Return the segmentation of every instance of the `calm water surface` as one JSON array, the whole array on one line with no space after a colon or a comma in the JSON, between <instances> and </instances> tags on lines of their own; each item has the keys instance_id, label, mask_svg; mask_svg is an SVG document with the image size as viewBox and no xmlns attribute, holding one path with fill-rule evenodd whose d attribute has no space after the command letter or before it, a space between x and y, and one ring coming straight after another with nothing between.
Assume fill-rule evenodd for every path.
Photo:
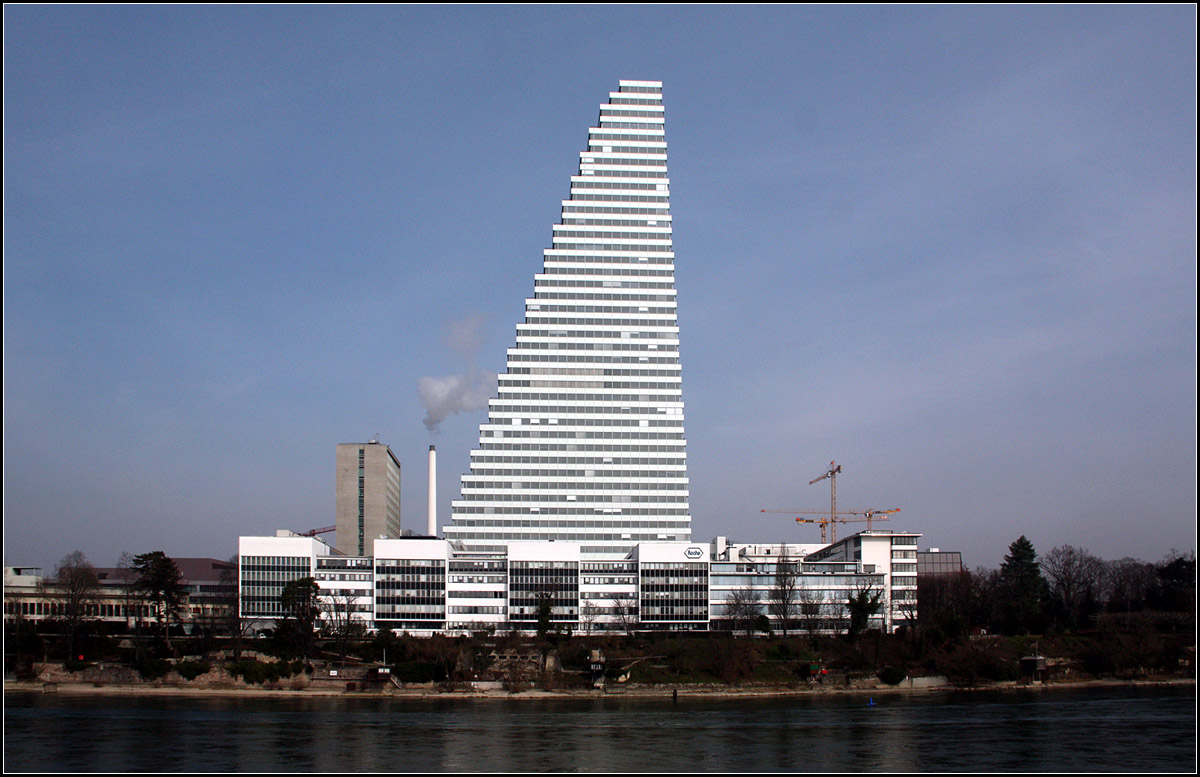
<instances>
[{"instance_id":1,"label":"calm water surface","mask_svg":"<svg viewBox=\"0 0 1200 777\"><path fill-rule=\"evenodd\" d=\"M1196 699L1194 686L986 692L935 692L906 695L857 696L759 700L642 700L614 697L591 700L410 700L379 698L161 698L5 693L4 764L5 771L718 771L1194 771L1196 766Z\"/></svg>"}]
</instances>

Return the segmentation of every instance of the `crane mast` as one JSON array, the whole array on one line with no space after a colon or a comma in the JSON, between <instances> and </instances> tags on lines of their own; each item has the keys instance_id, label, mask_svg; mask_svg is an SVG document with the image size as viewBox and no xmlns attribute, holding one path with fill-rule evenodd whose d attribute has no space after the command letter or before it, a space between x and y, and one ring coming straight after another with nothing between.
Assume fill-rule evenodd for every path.
<instances>
[{"instance_id":1,"label":"crane mast","mask_svg":"<svg viewBox=\"0 0 1200 777\"><path fill-rule=\"evenodd\" d=\"M836 522L849 522L866 521L868 530L872 529L873 520L889 520L888 515L899 512L900 508L885 510L874 509L862 510L848 510L838 511L836 499L836 476L843 469L832 460L827 471L808 483L811 485L825 479L830 479L831 505L828 512L821 509L776 510L764 509L760 512L811 515L820 515L820 518L796 518L796 523L816 523L821 526L821 542L837 542ZM830 527L831 538L827 541L827 527ZM857 518L851 518L847 516L862 516Z\"/></svg>"}]
</instances>

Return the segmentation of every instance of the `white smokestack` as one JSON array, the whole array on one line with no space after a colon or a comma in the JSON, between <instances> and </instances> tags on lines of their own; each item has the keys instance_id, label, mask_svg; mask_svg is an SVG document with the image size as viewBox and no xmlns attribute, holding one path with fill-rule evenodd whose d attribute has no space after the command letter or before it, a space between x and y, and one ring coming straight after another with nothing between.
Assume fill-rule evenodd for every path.
<instances>
[{"instance_id":1,"label":"white smokestack","mask_svg":"<svg viewBox=\"0 0 1200 777\"><path fill-rule=\"evenodd\" d=\"M430 445L428 456L428 502L427 535L432 537L437 536L436 493L436 451L434 445Z\"/></svg>"}]
</instances>

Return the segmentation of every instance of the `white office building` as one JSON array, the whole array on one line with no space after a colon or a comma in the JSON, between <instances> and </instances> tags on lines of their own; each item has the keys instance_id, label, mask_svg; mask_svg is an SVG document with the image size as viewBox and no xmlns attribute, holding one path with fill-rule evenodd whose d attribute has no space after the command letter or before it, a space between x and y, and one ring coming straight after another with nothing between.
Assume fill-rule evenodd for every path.
<instances>
[{"instance_id":1,"label":"white office building","mask_svg":"<svg viewBox=\"0 0 1200 777\"><path fill-rule=\"evenodd\" d=\"M312 575L319 585L323 619L348 611L366 627L420 635L516 631L530 633L542 626L578 633L653 631L702 631L747 628L748 617L732 615L729 602L736 594L751 595L757 606L750 618L764 615L773 629L829 634L845 632L849 625L848 598L867 590L881 602L866 627L890 632L915 615L916 575L909 570L919 534L868 530L830 545L738 544L719 536L707 544L680 541L640 542L619 560L585 558L581 542L511 541L489 550L473 550L460 543L430 537L375 540L376 557L345 557L318 539L281 531L277 537L240 537L242 617L254 620L255 630L268 630L282 614L277 600L287 582ZM777 604L781 568L795 577L795 592L785 621Z\"/></svg>"},{"instance_id":2,"label":"white office building","mask_svg":"<svg viewBox=\"0 0 1200 777\"><path fill-rule=\"evenodd\" d=\"M497 554L513 541L570 541L580 544L580 562L624 559L639 542L690 542L691 533L662 86L658 81L622 81L601 107L562 210L520 324L486 422L480 426L480 437L444 535L469 550Z\"/></svg>"}]
</instances>

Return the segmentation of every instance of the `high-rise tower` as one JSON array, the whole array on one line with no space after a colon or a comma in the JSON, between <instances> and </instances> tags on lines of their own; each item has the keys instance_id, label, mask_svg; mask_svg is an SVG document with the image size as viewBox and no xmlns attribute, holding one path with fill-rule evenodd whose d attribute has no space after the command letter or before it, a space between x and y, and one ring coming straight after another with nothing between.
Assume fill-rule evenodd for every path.
<instances>
[{"instance_id":1,"label":"high-rise tower","mask_svg":"<svg viewBox=\"0 0 1200 777\"><path fill-rule=\"evenodd\" d=\"M373 439L367 443L346 443L337 445L335 461L336 483L336 540L338 550L350 556L373 556L374 539L381 537L395 538L401 536L401 466L390 447Z\"/></svg>"},{"instance_id":2,"label":"high-rise tower","mask_svg":"<svg viewBox=\"0 0 1200 777\"><path fill-rule=\"evenodd\" d=\"M691 540L668 173L661 82L623 80L600 108L598 124L592 127L552 239L516 337L480 435L444 536L477 550L490 550L508 539L580 541L585 559L622 558L638 541Z\"/></svg>"}]
</instances>

